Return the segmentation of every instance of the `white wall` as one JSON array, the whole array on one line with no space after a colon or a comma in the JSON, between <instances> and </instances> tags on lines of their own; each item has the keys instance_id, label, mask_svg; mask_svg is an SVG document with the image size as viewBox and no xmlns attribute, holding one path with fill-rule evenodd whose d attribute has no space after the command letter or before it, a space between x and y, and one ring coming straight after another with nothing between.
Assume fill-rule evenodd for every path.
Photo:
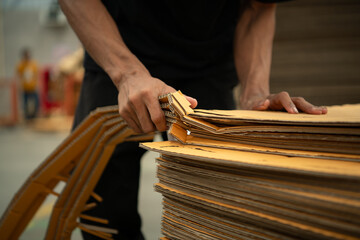
<instances>
[{"instance_id":1,"label":"white wall","mask_svg":"<svg viewBox=\"0 0 360 240\"><path fill-rule=\"evenodd\" d=\"M44 7L35 8L33 7L16 7L5 9L3 12L1 20L3 27L3 32L4 50L0 56L4 54L5 58L4 65L5 73L0 73L0 77L9 77L13 76L15 67L19 59L20 50L25 46L27 46L31 49L34 60L35 59L43 66L56 63L63 56L77 49L81 45L74 33L68 24L61 27L47 27L42 24L39 19L41 14L44 10Z\"/></svg>"}]
</instances>

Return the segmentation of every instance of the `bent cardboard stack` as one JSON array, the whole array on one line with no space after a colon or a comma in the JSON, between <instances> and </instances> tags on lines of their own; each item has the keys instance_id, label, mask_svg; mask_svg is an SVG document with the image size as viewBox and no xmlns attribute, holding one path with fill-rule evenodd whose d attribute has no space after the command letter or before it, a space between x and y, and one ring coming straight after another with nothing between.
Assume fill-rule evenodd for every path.
<instances>
[{"instance_id":1,"label":"bent cardboard stack","mask_svg":"<svg viewBox=\"0 0 360 240\"><path fill-rule=\"evenodd\" d=\"M119 115L117 106L109 106L95 109L32 173L15 195L0 219L0 239L18 239L48 195L52 194L58 197L51 213L46 235L43 239L52 240L66 240L71 239L71 235L74 229L78 228L101 239L111 240L118 231L108 226L108 220L87 215L87 210L97 207L98 203L102 201L102 197L93 191L116 145L125 141L143 141L152 139L153 135L136 135ZM59 193L54 190L59 181L65 185ZM90 220L90 224L80 223L79 218ZM127 159L118 159L124 161Z\"/></svg>"},{"instance_id":2,"label":"bent cardboard stack","mask_svg":"<svg viewBox=\"0 0 360 240\"><path fill-rule=\"evenodd\" d=\"M169 133L176 141L155 142L140 144L145 148L162 154L158 159L158 182L154 188L163 195L163 208L162 231L165 239L360 239L360 105L350 105L329 107L326 115L289 114L280 112L199 110L192 110L180 92L160 98L170 127Z\"/></svg>"}]
</instances>

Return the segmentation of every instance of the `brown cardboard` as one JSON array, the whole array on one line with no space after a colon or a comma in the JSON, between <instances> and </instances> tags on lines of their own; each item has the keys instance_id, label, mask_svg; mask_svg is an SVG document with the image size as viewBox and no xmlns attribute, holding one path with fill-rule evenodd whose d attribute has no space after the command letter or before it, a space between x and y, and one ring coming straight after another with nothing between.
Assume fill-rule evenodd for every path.
<instances>
[{"instance_id":1,"label":"brown cardboard","mask_svg":"<svg viewBox=\"0 0 360 240\"><path fill-rule=\"evenodd\" d=\"M76 221L80 217L88 218L82 212L91 208L96 207L96 203L85 204L90 195L94 197L97 201L102 201L101 197L92 192L116 145L124 141L143 140L151 140L154 134L135 135L118 115L118 106L110 106L97 109L88 116L79 126L31 175L14 197L1 219L0 226L0 232L1 238L8 239L18 239L22 232L44 200L49 193L58 196L58 200L53 209L51 219L48 228L46 239L70 239L72 231L77 227L92 234L104 239L112 239L111 235L117 232L107 228L100 228L92 225L80 224ZM65 181L65 187L61 193L55 193L53 189L59 181ZM90 218L95 222L106 222L106 218L105 220Z\"/></svg>"},{"instance_id":2,"label":"brown cardboard","mask_svg":"<svg viewBox=\"0 0 360 240\"><path fill-rule=\"evenodd\" d=\"M272 239L291 239L300 236L310 239L327 238L355 239L359 236L360 202L360 136L360 105L331 106L327 115L290 114L278 112L203 110L193 110L181 92L161 96L159 100L169 126L169 132L178 142L162 142L141 144L144 148L160 152L158 176L160 181L155 188L165 196L163 227L164 239L245 239L249 238ZM102 201L93 190L116 145L124 141L152 140L153 134L135 135L118 115L118 106L109 106L95 111L36 169L15 196L0 221L0 236L5 239L17 239L49 193L59 197L53 210L46 239L70 239L72 231L77 227L103 239L111 239L116 230L96 226L97 222L107 223L106 219L91 218L95 225L80 224L76 221L80 217L87 218L86 210L96 207L96 203L85 204L90 196ZM62 193L56 193L52 190L60 180L66 183Z\"/></svg>"},{"instance_id":3,"label":"brown cardboard","mask_svg":"<svg viewBox=\"0 0 360 240\"><path fill-rule=\"evenodd\" d=\"M310 174L332 176L347 176L355 179L360 180L360 162L355 162L324 159L319 159L319 161L314 161L314 159L299 157L293 157L289 158L284 156L278 156L266 154L247 152L242 152L234 150L186 145L176 142L165 141L167 142L160 142L142 143L140 146L146 149L164 154L176 156L191 156L192 159L200 161L219 163L227 166L242 167L247 167L257 169L271 169L286 172L297 172L299 171Z\"/></svg>"},{"instance_id":4,"label":"brown cardboard","mask_svg":"<svg viewBox=\"0 0 360 240\"><path fill-rule=\"evenodd\" d=\"M163 194L172 199L178 199L185 202L189 203L191 202L194 206L199 205L205 207L213 208L220 211L233 216L241 216L245 218L249 219L249 221L256 221L260 226L264 226L270 225L283 231L292 231L296 232L302 236L312 236L318 238L328 238L351 239L357 239L345 234L339 233L329 230L322 229L301 223L290 220L283 219L279 217L273 216L255 211L246 209L241 207L236 207L225 203L212 200L189 193L184 192L167 186L159 183L156 186L157 191L161 192Z\"/></svg>"},{"instance_id":5,"label":"brown cardboard","mask_svg":"<svg viewBox=\"0 0 360 240\"><path fill-rule=\"evenodd\" d=\"M161 100L169 127L169 135L178 142L143 143L140 147L161 153L157 175L160 181L154 188L164 196L164 208L162 226L162 231L167 239L296 239L300 236L309 239L356 239L360 234L359 226L360 222L360 130L359 105L329 107L329 114L321 116L272 112L238 111L204 110L185 111L180 100L182 94L177 94L176 98L171 94Z\"/></svg>"},{"instance_id":6,"label":"brown cardboard","mask_svg":"<svg viewBox=\"0 0 360 240\"><path fill-rule=\"evenodd\" d=\"M96 130L93 126L101 125L102 122L115 117L114 113L115 107L106 107L92 112L66 140L36 169L34 171L16 194L2 217L0 223L0 235L5 239L17 239L25 228L37 210L45 199L50 190L54 188L61 179L66 178L69 174L69 172L76 163L77 156L87 145L87 141L91 139ZM107 115L107 117L102 117L103 115Z\"/></svg>"},{"instance_id":7,"label":"brown cardboard","mask_svg":"<svg viewBox=\"0 0 360 240\"><path fill-rule=\"evenodd\" d=\"M88 169L94 167L91 164L91 155L93 150L97 147L99 147L99 142L105 132L115 126L116 128L121 129L127 126L125 124L121 119L116 121L110 121L106 122L102 125L98 131L97 135L93 138L91 144L88 144L87 150L85 151L80 159L79 163L74 170L72 174L62 192L62 194L57 200L55 204L53 213L51 217L50 222L48 229L47 236L51 236L55 235L60 237L61 233L56 233L55 227L62 224L62 219L67 217L68 213L68 206L79 196L79 192L76 187L82 179L86 177Z\"/></svg>"},{"instance_id":8,"label":"brown cardboard","mask_svg":"<svg viewBox=\"0 0 360 240\"><path fill-rule=\"evenodd\" d=\"M189 116L204 119L210 119L222 123L230 123L234 125L244 122L249 123L258 123L287 124L310 125L317 126L329 125L334 126L360 126L360 104L356 104L352 105L330 106L327 114L319 115L314 115L302 113L296 114L289 114L284 112L266 111L233 110L206 110L198 109L193 112L195 113L190 113Z\"/></svg>"}]
</instances>

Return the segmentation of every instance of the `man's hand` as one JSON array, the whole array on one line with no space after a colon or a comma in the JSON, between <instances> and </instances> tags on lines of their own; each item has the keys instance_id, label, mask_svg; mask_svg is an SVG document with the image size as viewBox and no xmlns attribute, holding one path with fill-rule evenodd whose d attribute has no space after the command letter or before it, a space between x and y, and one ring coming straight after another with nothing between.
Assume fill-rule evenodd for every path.
<instances>
[{"instance_id":1,"label":"man's hand","mask_svg":"<svg viewBox=\"0 0 360 240\"><path fill-rule=\"evenodd\" d=\"M285 110L289 113L293 113L294 114L299 113L299 110L305 113L312 114L327 114L327 108L322 106L321 107L315 106L308 102L302 97L290 97L287 92L281 92L277 94L272 94L268 96L253 96L246 100L242 98L240 101L240 106L242 109L255 110Z\"/></svg>"},{"instance_id":2,"label":"man's hand","mask_svg":"<svg viewBox=\"0 0 360 240\"><path fill-rule=\"evenodd\" d=\"M119 112L122 117L133 130L138 133L146 133L154 131L166 131L166 123L165 116L160 106L158 97L165 94L175 92L176 90L158 79L151 76L145 72L144 73L136 74L132 76L122 79L118 85L119 95L118 93ZM186 97L191 104L192 108L196 107L197 101L190 97Z\"/></svg>"},{"instance_id":3,"label":"man's hand","mask_svg":"<svg viewBox=\"0 0 360 240\"><path fill-rule=\"evenodd\" d=\"M272 44L275 30L275 16L276 4L265 4L252 0L244 11L236 26L234 45L234 56L236 69L241 85L240 106L242 109L261 110L285 110L290 113L297 113L300 111L311 114L326 114L328 110L324 107L316 107L300 97L290 97L287 92L283 92L276 94L270 94L270 88L269 84L272 48Z\"/></svg>"},{"instance_id":4,"label":"man's hand","mask_svg":"<svg viewBox=\"0 0 360 240\"><path fill-rule=\"evenodd\" d=\"M119 108L119 112L124 119L133 130L140 133L145 133L157 130L162 131L166 130L165 116L160 107L158 96L175 91L176 90L157 79L152 77L145 67L129 49L124 42L113 19L103 4L101 0L59 0L60 5L69 22L84 46L92 57L104 70L110 77L119 91L118 98ZM195 107L197 103L195 99L187 97L193 107Z\"/></svg>"}]
</instances>

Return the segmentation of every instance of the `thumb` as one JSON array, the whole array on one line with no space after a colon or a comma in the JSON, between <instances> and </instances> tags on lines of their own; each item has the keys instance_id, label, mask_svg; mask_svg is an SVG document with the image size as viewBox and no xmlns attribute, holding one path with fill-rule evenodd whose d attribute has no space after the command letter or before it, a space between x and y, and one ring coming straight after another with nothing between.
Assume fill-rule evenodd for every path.
<instances>
[{"instance_id":1,"label":"thumb","mask_svg":"<svg viewBox=\"0 0 360 240\"><path fill-rule=\"evenodd\" d=\"M195 108L198 104L197 100L196 99L189 96L184 95L186 96L184 97L188 100L186 101L189 101L191 105L190 106L191 108Z\"/></svg>"}]
</instances>

